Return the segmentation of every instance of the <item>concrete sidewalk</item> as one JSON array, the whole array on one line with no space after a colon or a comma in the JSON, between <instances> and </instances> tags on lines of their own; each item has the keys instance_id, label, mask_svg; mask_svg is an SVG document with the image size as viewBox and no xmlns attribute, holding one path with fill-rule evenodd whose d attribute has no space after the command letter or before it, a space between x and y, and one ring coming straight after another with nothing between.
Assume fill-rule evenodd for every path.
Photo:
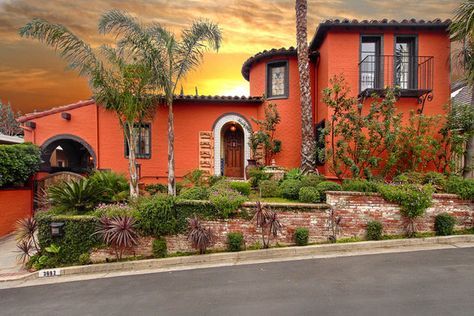
<instances>
[{"instance_id":1,"label":"concrete sidewalk","mask_svg":"<svg viewBox=\"0 0 474 316\"><path fill-rule=\"evenodd\" d=\"M406 239L333 244L313 245L301 247L292 247L276 248L228 253L217 253L205 255L200 255L131 261L59 268L60 277L40 278L38 272L18 277L0 278L0 288L19 287L52 283L60 283L81 280L112 277L118 276L195 269L239 265L244 265L269 262L278 262L311 259L367 255L374 254L421 251L426 250L452 249L457 248L474 247L474 235L460 235L454 236Z\"/></svg>"},{"instance_id":2,"label":"concrete sidewalk","mask_svg":"<svg viewBox=\"0 0 474 316\"><path fill-rule=\"evenodd\" d=\"M24 270L21 264L16 260L19 254L18 250L16 246L16 241L14 235L10 235L0 239L0 279L15 276L20 276L29 274L29 272Z\"/></svg>"}]
</instances>

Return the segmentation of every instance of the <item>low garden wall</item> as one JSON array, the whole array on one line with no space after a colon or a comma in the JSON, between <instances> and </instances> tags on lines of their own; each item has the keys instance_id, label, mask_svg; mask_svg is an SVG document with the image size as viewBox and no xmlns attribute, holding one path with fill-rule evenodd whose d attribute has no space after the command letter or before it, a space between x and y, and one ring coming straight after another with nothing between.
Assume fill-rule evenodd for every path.
<instances>
[{"instance_id":1,"label":"low garden wall","mask_svg":"<svg viewBox=\"0 0 474 316\"><path fill-rule=\"evenodd\" d=\"M365 238L367 221L378 220L383 224L384 234L389 235L400 235L405 233L406 222L400 213L400 207L396 204L390 203L383 199L381 195L373 193L347 192L327 192L327 204L312 205L308 204L269 204L272 210L277 212L279 221L282 225L282 230L274 241L282 245L294 243L294 231L299 227L309 228L309 243L327 241L335 226L338 238L353 237ZM416 220L417 232L434 231L434 217L445 211L456 218L456 229L468 229L474 226L474 203L460 199L457 195L447 194L433 194L433 205L427 209L425 216ZM241 232L244 236L246 248L252 247L261 240L261 235L254 222L250 219L235 219L202 221L203 225L212 229L215 239L215 243L211 249L222 249L226 247L227 236L228 232ZM168 253L193 251L185 235L167 236ZM251 217L253 203L246 203L243 208L248 210ZM339 219L338 225L334 226L334 222Z\"/></svg>"},{"instance_id":2,"label":"low garden wall","mask_svg":"<svg viewBox=\"0 0 474 316\"><path fill-rule=\"evenodd\" d=\"M32 212L32 190L29 188L13 188L9 189L0 189L0 238L14 231L16 221L23 218L30 216Z\"/></svg>"}]
</instances>

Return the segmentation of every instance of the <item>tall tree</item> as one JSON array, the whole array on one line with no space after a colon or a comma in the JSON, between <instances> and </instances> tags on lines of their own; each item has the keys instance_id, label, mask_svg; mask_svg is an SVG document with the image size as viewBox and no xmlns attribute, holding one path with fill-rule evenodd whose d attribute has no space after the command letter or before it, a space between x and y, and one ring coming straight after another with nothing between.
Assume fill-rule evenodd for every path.
<instances>
[{"instance_id":1,"label":"tall tree","mask_svg":"<svg viewBox=\"0 0 474 316\"><path fill-rule=\"evenodd\" d=\"M183 30L179 39L171 32L159 24L142 25L137 19L122 11L112 10L102 16L99 26L100 31L104 33L114 33L120 40L121 48L148 66L152 73L154 88L162 93L162 101L168 108L168 194L176 195L175 165L174 150L174 133L173 100L178 84L189 72L200 65L205 51L210 49L218 51L222 41L221 31L218 25L206 20L195 20L190 27Z\"/></svg>"},{"instance_id":2,"label":"tall tree","mask_svg":"<svg viewBox=\"0 0 474 316\"><path fill-rule=\"evenodd\" d=\"M451 39L454 41L459 41L462 43L462 47L457 55L457 60L464 70L465 74L465 80L472 89L471 106L474 107L474 0L467 0L460 4L460 6L455 10L455 14L451 26L450 24ZM471 136L466 145L466 149L464 153L464 165L463 176L468 177L473 168L474 164L474 136Z\"/></svg>"},{"instance_id":3,"label":"tall tree","mask_svg":"<svg viewBox=\"0 0 474 316\"><path fill-rule=\"evenodd\" d=\"M83 41L61 24L53 24L41 19L34 19L20 29L20 36L36 39L55 49L63 59L67 60L69 68L76 70L83 76L88 78L96 102L102 105L107 109L115 112L122 128L128 145L129 153L130 196L133 198L138 197L139 192L138 185L138 175L135 151L138 136L137 126L142 120L153 112L153 100L150 94L151 73L147 65L127 57L118 47L113 47L102 45L96 53L90 45Z\"/></svg>"},{"instance_id":4,"label":"tall tree","mask_svg":"<svg viewBox=\"0 0 474 316\"><path fill-rule=\"evenodd\" d=\"M297 47L298 63L299 79L300 93L301 111L302 133L301 162L301 169L305 172L312 172L315 168L315 140L313 124L312 107L310 85L309 56L307 37L307 0L296 0L295 11L296 9L296 31Z\"/></svg>"},{"instance_id":5,"label":"tall tree","mask_svg":"<svg viewBox=\"0 0 474 316\"><path fill-rule=\"evenodd\" d=\"M11 107L9 103L4 104L0 99L0 134L11 136L15 136L22 135L24 131L20 128L20 124L16 120L20 113L15 113Z\"/></svg>"}]
</instances>

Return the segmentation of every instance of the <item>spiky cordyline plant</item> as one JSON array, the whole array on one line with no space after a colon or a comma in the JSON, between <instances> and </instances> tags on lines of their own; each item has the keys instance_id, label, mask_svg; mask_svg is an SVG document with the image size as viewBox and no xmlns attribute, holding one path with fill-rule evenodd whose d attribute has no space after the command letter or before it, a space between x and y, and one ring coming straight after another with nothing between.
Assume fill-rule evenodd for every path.
<instances>
[{"instance_id":1,"label":"spiky cordyline plant","mask_svg":"<svg viewBox=\"0 0 474 316\"><path fill-rule=\"evenodd\" d=\"M100 224L96 232L98 234L102 237L104 243L113 248L114 252L115 252L117 261L122 259L124 251L128 249L133 249L138 243L138 235L135 229L135 224L136 222L134 218L129 216L118 216L113 218L103 217L100 220Z\"/></svg>"},{"instance_id":2,"label":"spiky cordyline plant","mask_svg":"<svg viewBox=\"0 0 474 316\"><path fill-rule=\"evenodd\" d=\"M257 201L255 206L256 210L254 217L254 219L256 222L256 226L260 229L262 238L263 246L265 248L269 248L270 242L272 237L276 238L279 231L281 231L282 226L280 222L277 217L277 213L273 211L268 209L259 201Z\"/></svg>"},{"instance_id":3,"label":"spiky cordyline plant","mask_svg":"<svg viewBox=\"0 0 474 316\"><path fill-rule=\"evenodd\" d=\"M210 49L218 51L222 40L221 31L217 24L204 20L195 20L191 27L183 30L179 39L171 32L159 24L142 25L137 19L122 11L112 10L103 15L99 24L99 30L103 33L114 33L119 38L120 48L146 65L151 72L153 90L162 94L164 103L168 108L168 194L176 195L174 148L174 133L173 98L179 82L192 70L199 66L202 61L204 52Z\"/></svg>"},{"instance_id":4,"label":"spiky cordyline plant","mask_svg":"<svg viewBox=\"0 0 474 316\"><path fill-rule=\"evenodd\" d=\"M153 114L154 106L153 97L150 93L150 84L152 79L150 66L125 54L119 49L120 43L113 47L102 45L97 53L92 47L74 34L63 25L50 23L42 19L34 19L20 29L20 36L36 39L55 49L68 64L70 68L78 71L80 75L88 77L95 101L116 114L125 136L129 151L130 194L133 198L138 197L138 175L135 151L138 135L138 125Z\"/></svg>"},{"instance_id":5,"label":"spiky cordyline plant","mask_svg":"<svg viewBox=\"0 0 474 316\"><path fill-rule=\"evenodd\" d=\"M32 216L27 218L21 219L16 222L16 231L17 247L20 253L18 260L24 263L30 258L32 254L39 252L40 250L39 244L36 238L36 234L38 229L38 225L36 221Z\"/></svg>"},{"instance_id":6,"label":"spiky cordyline plant","mask_svg":"<svg viewBox=\"0 0 474 316\"><path fill-rule=\"evenodd\" d=\"M207 248L212 245L213 241L213 234L211 229L203 227L199 219L195 215L194 218L188 219L188 225L189 231L188 236L188 240L190 240L192 244L192 247L198 250L200 254L204 254Z\"/></svg>"}]
</instances>

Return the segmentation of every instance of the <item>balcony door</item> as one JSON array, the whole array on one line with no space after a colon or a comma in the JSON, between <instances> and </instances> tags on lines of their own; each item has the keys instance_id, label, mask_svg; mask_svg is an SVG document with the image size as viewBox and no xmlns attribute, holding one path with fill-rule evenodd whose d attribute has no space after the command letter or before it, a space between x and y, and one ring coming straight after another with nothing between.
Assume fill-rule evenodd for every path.
<instances>
[{"instance_id":1,"label":"balcony door","mask_svg":"<svg viewBox=\"0 0 474 316\"><path fill-rule=\"evenodd\" d=\"M417 72L418 68L417 53L417 40L415 36L396 36L395 39L394 65L395 73L395 85L401 89L408 90L406 89L412 90L417 89Z\"/></svg>"},{"instance_id":2,"label":"balcony door","mask_svg":"<svg viewBox=\"0 0 474 316\"><path fill-rule=\"evenodd\" d=\"M383 69L381 52L382 50L382 40L381 36L371 35L361 35L360 58L360 92L364 91L368 89L383 89L383 75L382 73Z\"/></svg>"}]
</instances>

